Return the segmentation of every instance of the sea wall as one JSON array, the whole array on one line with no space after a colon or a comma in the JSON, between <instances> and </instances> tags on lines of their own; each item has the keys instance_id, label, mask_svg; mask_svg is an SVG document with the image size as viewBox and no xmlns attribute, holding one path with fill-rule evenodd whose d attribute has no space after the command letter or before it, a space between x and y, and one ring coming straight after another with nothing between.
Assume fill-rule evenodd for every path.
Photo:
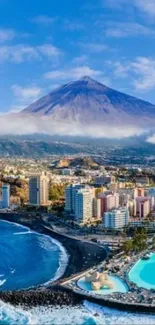
<instances>
[{"instance_id":1,"label":"sea wall","mask_svg":"<svg viewBox=\"0 0 155 325\"><path fill-rule=\"evenodd\" d=\"M14 306L23 305L26 307L46 306L48 305L57 306L64 306L62 305L73 306L79 304L80 304L83 298L75 293L73 292L68 292L63 289L64 288L54 287L50 288L52 289L47 289L45 288L41 290L30 290L12 291L0 292L0 300L4 301L5 303L9 303Z\"/></svg>"}]
</instances>

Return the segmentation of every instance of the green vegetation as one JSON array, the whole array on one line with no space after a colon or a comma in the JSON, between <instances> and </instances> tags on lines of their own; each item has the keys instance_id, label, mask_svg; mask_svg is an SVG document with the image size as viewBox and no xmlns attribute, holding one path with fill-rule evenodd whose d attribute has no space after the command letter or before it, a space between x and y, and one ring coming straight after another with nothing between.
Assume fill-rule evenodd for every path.
<instances>
[{"instance_id":1,"label":"green vegetation","mask_svg":"<svg viewBox=\"0 0 155 325\"><path fill-rule=\"evenodd\" d=\"M147 249L147 233L145 228L140 228L136 230L134 235L132 239L129 239L125 240L122 246L123 251L128 254L128 253L132 251L139 252L143 251L143 250Z\"/></svg>"},{"instance_id":2,"label":"green vegetation","mask_svg":"<svg viewBox=\"0 0 155 325\"><path fill-rule=\"evenodd\" d=\"M64 200L65 187L68 185L64 183L65 184L51 184L49 191L49 200L54 201Z\"/></svg>"},{"instance_id":3,"label":"green vegetation","mask_svg":"<svg viewBox=\"0 0 155 325\"><path fill-rule=\"evenodd\" d=\"M27 181L16 178L18 179L16 179L9 177L5 178L2 174L0 177L0 185L1 187L3 182L4 183L10 184L10 188L11 196L20 200L21 204L26 203L28 200L28 185Z\"/></svg>"}]
</instances>

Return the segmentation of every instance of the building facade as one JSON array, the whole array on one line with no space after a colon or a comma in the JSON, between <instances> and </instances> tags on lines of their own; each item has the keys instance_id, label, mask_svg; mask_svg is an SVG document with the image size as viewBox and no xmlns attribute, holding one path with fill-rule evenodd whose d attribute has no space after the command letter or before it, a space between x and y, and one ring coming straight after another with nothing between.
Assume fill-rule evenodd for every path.
<instances>
[{"instance_id":1,"label":"building facade","mask_svg":"<svg viewBox=\"0 0 155 325\"><path fill-rule=\"evenodd\" d=\"M84 223L91 222L91 221L93 214L93 198L91 190L92 189L84 188L76 191L75 198L75 219L77 222L78 223Z\"/></svg>"},{"instance_id":2,"label":"building facade","mask_svg":"<svg viewBox=\"0 0 155 325\"><path fill-rule=\"evenodd\" d=\"M93 198L93 217L97 219L97 220L101 220L102 219L101 208L101 200L98 198Z\"/></svg>"},{"instance_id":3,"label":"building facade","mask_svg":"<svg viewBox=\"0 0 155 325\"><path fill-rule=\"evenodd\" d=\"M126 226L128 225L129 219L129 212L127 208L118 208L120 209L115 209L104 213L103 224L105 228L114 229L121 229Z\"/></svg>"},{"instance_id":4,"label":"building facade","mask_svg":"<svg viewBox=\"0 0 155 325\"><path fill-rule=\"evenodd\" d=\"M10 207L10 185L8 184L3 184L2 187L2 200L1 205L3 209L6 209Z\"/></svg>"},{"instance_id":5,"label":"building facade","mask_svg":"<svg viewBox=\"0 0 155 325\"><path fill-rule=\"evenodd\" d=\"M101 201L101 213L103 217L104 212L106 212L110 210L115 209L119 207L119 194L117 193L111 193L107 191L108 192L105 192L99 195L99 197Z\"/></svg>"},{"instance_id":6,"label":"building facade","mask_svg":"<svg viewBox=\"0 0 155 325\"><path fill-rule=\"evenodd\" d=\"M48 205L49 195L49 180L45 173L40 174L42 175L32 175L29 179L29 204L33 206L39 206Z\"/></svg>"}]
</instances>

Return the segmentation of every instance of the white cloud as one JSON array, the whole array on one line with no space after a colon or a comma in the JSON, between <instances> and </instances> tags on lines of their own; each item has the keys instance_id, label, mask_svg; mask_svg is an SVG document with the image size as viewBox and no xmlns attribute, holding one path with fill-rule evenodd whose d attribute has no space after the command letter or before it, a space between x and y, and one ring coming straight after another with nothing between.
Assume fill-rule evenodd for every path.
<instances>
[{"instance_id":1,"label":"white cloud","mask_svg":"<svg viewBox=\"0 0 155 325\"><path fill-rule=\"evenodd\" d=\"M155 59L144 57L138 57L135 61L131 63L131 69L138 77L138 79L135 79L133 83L137 90L141 90L141 91L145 90L149 90L154 88L155 86Z\"/></svg>"},{"instance_id":2,"label":"white cloud","mask_svg":"<svg viewBox=\"0 0 155 325\"><path fill-rule=\"evenodd\" d=\"M42 92L42 88L36 86L22 87L19 85L13 85L12 88L14 95L20 102L25 102L33 100L36 100L41 96Z\"/></svg>"},{"instance_id":3,"label":"white cloud","mask_svg":"<svg viewBox=\"0 0 155 325\"><path fill-rule=\"evenodd\" d=\"M37 24L48 25L54 23L57 19L57 17L53 17L45 15L40 15L35 17L34 17L30 20L33 22Z\"/></svg>"},{"instance_id":4,"label":"white cloud","mask_svg":"<svg viewBox=\"0 0 155 325\"><path fill-rule=\"evenodd\" d=\"M104 7L105 4L111 7L116 9L120 9L124 11L128 11L132 9L137 9L141 12L146 14L150 16L155 16L155 1L153 0L103 0L102 3Z\"/></svg>"},{"instance_id":5,"label":"white cloud","mask_svg":"<svg viewBox=\"0 0 155 325\"><path fill-rule=\"evenodd\" d=\"M101 53L109 49L107 45L102 43L92 43L94 42L86 43L81 43L81 41L79 45L86 51L94 53Z\"/></svg>"},{"instance_id":6,"label":"white cloud","mask_svg":"<svg viewBox=\"0 0 155 325\"><path fill-rule=\"evenodd\" d=\"M24 105L12 105L9 109L9 113L18 113L25 109L26 106ZM8 115L8 111L7 113L2 114L4 115Z\"/></svg>"},{"instance_id":7,"label":"white cloud","mask_svg":"<svg viewBox=\"0 0 155 325\"><path fill-rule=\"evenodd\" d=\"M14 38L16 34L14 30L10 29L0 29L0 43L1 43L12 40Z\"/></svg>"},{"instance_id":8,"label":"white cloud","mask_svg":"<svg viewBox=\"0 0 155 325\"><path fill-rule=\"evenodd\" d=\"M62 54L61 50L51 44L43 44L45 45L38 46L37 49L39 52L49 58L53 57L52 58L54 57L52 56L60 56L58 55Z\"/></svg>"},{"instance_id":9,"label":"white cloud","mask_svg":"<svg viewBox=\"0 0 155 325\"><path fill-rule=\"evenodd\" d=\"M144 25L133 22L112 22L108 23L109 27L106 28L105 32L106 36L114 37L118 38L130 36L141 36L139 35L146 36L155 36L155 30L148 27Z\"/></svg>"},{"instance_id":10,"label":"white cloud","mask_svg":"<svg viewBox=\"0 0 155 325\"><path fill-rule=\"evenodd\" d=\"M68 80L78 79L84 76L96 77L102 75L102 72L99 70L94 70L92 69L88 66L82 66L80 67L73 68L61 70L55 70L45 73L44 77L47 79L55 80L54 79Z\"/></svg>"},{"instance_id":11,"label":"white cloud","mask_svg":"<svg viewBox=\"0 0 155 325\"><path fill-rule=\"evenodd\" d=\"M149 143L155 144L155 134L151 135L153 136L148 137L146 141Z\"/></svg>"},{"instance_id":12,"label":"white cloud","mask_svg":"<svg viewBox=\"0 0 155 325\"><path fill-rule=\"evenodd\" d=\"M135 1L135 6L144 12L150 15L151 16L155 16L155 1L154 0L132 0L134 5L134 1Z\"/></svg>"},{"instance_id":13,"label":"white cloud","mask_svg":"<svg viewBox=\"0 0 155 325\"><path fill-rule=\"evenodd\" d=\"M25 45L14 45L12 46L0 46L0 62L4 62L7 61L19 63L26 61L28 61L34 59L39 58L39 55L35 48Z\"/></svg>"},{"instance_id":14,"label":"white cloud","mask_svg":"<svg viewBox=\"0 0 155 325\"><path fill-rule=\"evenodd\" d=\"M88 56L86 55L81 55L79 56L74 58L72 62L74 63L72 64L75 64L80 65L85 63L88 62Z\"/></svg>"},{"instance_id":15,"label":"white cloud","mask_svg":"<svg viewBox=\"0 0 155 325\"><path fill-rule=\"evenodd\" d=\"M51 44L45 44L37 46L32 46L21 44L17 45L6 45L0 46L0 62L4 62L9 61L7 62L21 63L26 61L30 61L35 59L39 59L40 60L45 57L49 59L58 58L62 52L57 48Z\"/></svg>"},{"instance_id":16,"label":"white cloud","mask_svg":"<svg viewBox=\"0 0 155 325\"><path fill-rule=\"evenodd\" d=\"M143 133L143 129L139 128L138 126L126 125L114 125L110 124L110 125L105 124L97 125L93 124L81 125L75 122L72 123L72 127L70 127L70 123L65 123L62 121L54 122L52 118L48 117L40 117L27 115L13 114L4 116L0 116L0 125L1 123L0 133L1 135L12 134L20 134L18 135L27 134L40 133L52 135L87 136L99 138L97 137L103 137L112 139L115 138L124 138L139 135Z\"/></svg>"},{"instance_id":17,"label":"white cloud","mask_svg":"<svg viewBox=\"0 0 155 325\"><path fill-rule=\"evenodd\" d=\"M111 61L111 65L113 68L113 72L116 78L123 78L128 77L130 81L134 87L137 91L146 91L151 90L155 88L155 59L150 57L136 57L134 61L130 62L131 61L123 60L122 62L118 62L112 63Z\"/></svg>"},{"instance_id":18,"label":"white cloud","mask_svg":"<svg viewBox=\"0 0 155 325\"><path fill-rule=\"evenodd\" d=\"M114 64L111 62L109 62L109 65L113 65L114 66L113 73L114 73L116 77L123 78L128 76L129 68L128 64L124 64L118 61L119 62L115 62Z\"/></svg>"}]
</instances>

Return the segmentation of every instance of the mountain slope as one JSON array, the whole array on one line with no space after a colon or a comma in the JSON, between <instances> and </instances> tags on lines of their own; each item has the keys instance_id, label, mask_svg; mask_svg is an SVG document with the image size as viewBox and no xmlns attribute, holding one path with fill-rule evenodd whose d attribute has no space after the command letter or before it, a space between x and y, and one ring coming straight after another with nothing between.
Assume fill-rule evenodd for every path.
<instances>
[{"instance_id":1,"label":"mountain slope","mask_svg":"<svg viewBox=\"0 0 155 325\"><path fill-rule=\"evenodd\" d=\"M143 118L143 123L150 118L155 118L155 106L150 103L125 94L112 89L88 77L85 77L81 79L70 83L58 88L34 103L22 111L21 114L28 115L42 116L52 118L53 121L61 121L65 123L76 122L83 124L87 123L96 124L96 125L102 123L127 121L131 123L135 123L135 119L139 121L139 117Z\"/></svg>"}]
</instances>

